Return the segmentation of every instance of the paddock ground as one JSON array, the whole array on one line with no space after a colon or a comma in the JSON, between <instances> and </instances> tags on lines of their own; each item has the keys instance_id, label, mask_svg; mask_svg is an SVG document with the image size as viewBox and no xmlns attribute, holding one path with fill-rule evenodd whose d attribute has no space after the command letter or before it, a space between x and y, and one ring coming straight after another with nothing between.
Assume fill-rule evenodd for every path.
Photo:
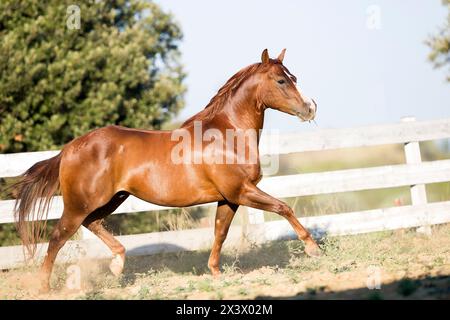
<instances>
[{"instance_id":1,"label":"paddock ground","mask_svg":"<svg viewBox=\"0 0 450 320\"><path fill-rule=\"evenodd\" d=\"M249 246L234 250L225 250L222 260L223 275L216 279L209 275L206 265L209 251L180 253L128 258L123 276L115 279L107 269L108 261L79 260L82 281L80 290L69 290L66 286L66 265L58 265L52 278L53 290L48 294L38 294L35 267L0 272L0 299L256 299L260 298L289 299L450 299L450 224L433 226L433 233L431 237L417 233L411 229L322 239L321 243L324 253L322 257L315 259L304 256L302 243L298 241L278 241L259 246ZM367 289L367 282L377 278L378 274L381 280L381 289Z\"/></svg>"}]
</instances>

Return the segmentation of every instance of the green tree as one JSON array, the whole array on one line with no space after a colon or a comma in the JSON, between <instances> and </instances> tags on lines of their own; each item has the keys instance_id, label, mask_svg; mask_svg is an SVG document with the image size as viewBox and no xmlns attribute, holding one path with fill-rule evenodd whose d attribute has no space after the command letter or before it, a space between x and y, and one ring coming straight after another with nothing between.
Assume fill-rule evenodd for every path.
<instances>
[{"instance_id":1,"label":"green tree","mask_svg":"<svg viewBox=\"0 0 450 320\"><path fill-rule=\"evenodd\" d=\"M1 0L0 5L0 152L16 152L55 149L91 129L111 124L143 128L159 128L168 121L182 108L184 101L183 70L179 60L178 44L182 36L180 28L174 21L172 16L152 2L141 0L70 1L52 0ZM73 28L73 11L68 11L68 7L75 3L80 9L80 29Z\"/></svg>"},{"instance_id":2,"label":"green tree","mask_svg":"<svg viewBox=\"0 0 450 320\"><path fill-rule=\"evenodd\" d=\"M448 11L447 20L437 34L434 35L429 38L426 43L432 50L430 54L429 53L429 58L433 63L436 67L444 67L446 64L448 68L447 73L447 81L450 81L450 0L442 0L443 5L447 7Z\"/></svg>"}]
</instances>

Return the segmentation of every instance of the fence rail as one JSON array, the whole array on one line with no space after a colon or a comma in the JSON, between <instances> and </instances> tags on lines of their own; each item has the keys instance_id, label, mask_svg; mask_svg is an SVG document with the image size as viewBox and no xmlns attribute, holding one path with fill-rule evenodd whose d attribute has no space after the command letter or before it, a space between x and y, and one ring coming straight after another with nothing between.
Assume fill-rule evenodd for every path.
<instances>
[{"instance_id":1,"label":"fence rail","mask_svg":"<svg viewBox=\"0 0 450 320\"><path fill-rule=\"evenodd\" d=\"M450 181L450 160L442 160L425 162L421 162L419 141L450 138L450 119L416 122L411 118L406 121L395 124L354 128L322 130L310 133L296 133L282 134L277 137L277 154L287 154L296 152L328 150L332 149L403 143L405 147L406 164L375 167L272 177L264 177L259 185L261 189L278 198L292 197L405 186L411 186L412 205L399 207L321 216L300 218L301 222L316 234L342 235L422 226L426 232L430 232L429 225L450 222L450 201L427 204L425 184ZM120 241L124 243L129 255L151 254L160 252L194 250L210 247L213 239L213 232L211 228L119 236ZM262 211L251 209L248 211L250 224L239 227L233 226L225 244L233 246L245 240L257 243L278 239L291 238L295 236L288 223L284 221L264 222ZM10 177L20 174L36 162L54 156L58 151L37 152L0 155L0 177ZM82 256L100 258L110 256L107 247L97 239L87 239L79 241L72 241L62 252L59 261L72 261ZM0 247L0 268L11 268L23 264L22 250L20 246ZM113 213L126 213L170 209L142 201L131 196ZM0 201L0 224L13 222L13 200ZM62 197L55 197L50 208L49 219L58 219L62 212ZM269 146L267 142L270 137L261 140L261 155L274 154L273 145ZM46 244L39 246L40 255L44 255ZM205 204L210 207L216 204Z\"/></svg>"}]
</instances>

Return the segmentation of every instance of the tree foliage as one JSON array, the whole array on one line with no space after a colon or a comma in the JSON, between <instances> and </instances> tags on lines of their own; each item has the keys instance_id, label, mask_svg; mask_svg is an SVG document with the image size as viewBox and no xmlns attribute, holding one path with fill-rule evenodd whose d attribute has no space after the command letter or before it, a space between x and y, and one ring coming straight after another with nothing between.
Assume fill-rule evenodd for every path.
<instances>
[{"instance_id":1,"label":"tree foliage","mask_svg":"<svg viewBox=\"0 0 450 320\"><path fill-rule=\"evenodd\" d=\"M447 20L437 34L430 37L427 41L428 46L432 49L431 53L429 54L429 58L433 63L437 67L442 67L447 66L447 81L450 81L450 0L442 0L443 5L446 6L448 11Z\"/></svg>"},{"instance_id":2,"label":"tree foliage","mask_svg":"<svg viewBox=\"0 0 450 320\"><path fill-rule=\"evenodd\" d=\"M173 117L183 106L183 96L185 89L182 82L184 75L179 59L178 44L182 36L181 31L171 15L166 13L154 3L142 0L77 1L80 11L80 29L71 29L66 24L71 15L66 10L74 1L48 0L1 0L0 8L0 152L16 152L53 149L94 128L112 124L143 128L158 128Z\"/></svg>"}]
</instances>

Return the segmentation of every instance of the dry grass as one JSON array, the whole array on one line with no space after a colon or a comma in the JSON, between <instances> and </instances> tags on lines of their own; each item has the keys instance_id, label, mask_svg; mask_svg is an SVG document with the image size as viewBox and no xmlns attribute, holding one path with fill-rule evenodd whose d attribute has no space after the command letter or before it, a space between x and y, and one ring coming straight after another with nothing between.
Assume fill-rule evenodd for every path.
<instances>
[{"instance_id":1,"label":"dry grass","mask_svg":"<svg viewBox=\"0 0 450 320\"><path fill-rule=\"evenodd\" d=\"M233 299L278 298L315 299L319 298L346 299L400 299L404 298L423 299L450 299L450 224L433 227L433 236L429 238L412 230L403 230L323 239L321 245L325 254L319 259L308 258L303 253L303 244L298 241L273 242L262 246L224 252L222 261L223 274L218 280L210 276L206 267L209 252L190 252L130 258L126 264L125 274L120 278L115 278L107 271L107 261L80 261L82 280L82 290L70 291L65 286L66 277L65 266L58 266L52 279L53 291L47 295L39 295L34 284L35 272L33 268L9 271L0 274L0 299ZM380 290L368 290L366 284L370 270L374 267L379 268L382 284Z\"/></svg>"}]
</instances>

